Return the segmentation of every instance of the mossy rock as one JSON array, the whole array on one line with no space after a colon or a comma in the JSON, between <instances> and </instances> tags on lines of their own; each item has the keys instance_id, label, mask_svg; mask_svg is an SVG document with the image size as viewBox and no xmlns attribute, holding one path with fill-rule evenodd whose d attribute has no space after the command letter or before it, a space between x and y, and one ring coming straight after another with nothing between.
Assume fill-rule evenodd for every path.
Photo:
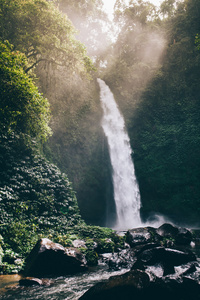
<instances>
[{"instance_id":1,"label":"mossy rock","mask_svg":"<svg viewBox=\"0 0 200 300\"><path fill-rule=\"evenodd\" d=\"M98 245L96 249L97 253L113 253L115 248L115 244L111 239L107 238L103 239L99 239L98 241Z\"/></svg>"},{"instance_id":2,"label":"mossy rock","mask_svg":"<svg viewBox=\"0 0 200 300\"><path fill-rule=\"evenodd\" d=\"M85 256L87 263L88 266L94 266L98 265L98 260L99 258L97 252L93 250L89 249L87 251L86 249Z\"/></svg>"}]
</instances>

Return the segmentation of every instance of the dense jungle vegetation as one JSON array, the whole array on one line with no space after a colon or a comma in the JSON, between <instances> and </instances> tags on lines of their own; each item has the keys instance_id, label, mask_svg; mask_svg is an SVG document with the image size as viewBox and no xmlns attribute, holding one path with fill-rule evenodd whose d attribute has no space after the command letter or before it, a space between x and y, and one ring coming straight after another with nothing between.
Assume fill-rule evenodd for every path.
<instances>
[{"instance_id":1,"label":"dense jungle vegetation","mask_svg":"<svg viewBox=\"0 0 200 300\"><path fill-rule=\"evenodd\" d=\"M0 0L0 210L0 252L5 254L1 270L7 272L20 269L24 262L20 261L18 266L10 264L13 257L25 257L39 237L46 236L66 245L88 230L88 238L95 234L97 238L111 237L112 231L86 225L85 221L90 224L110 226L115 213L110 162L107 143L100 125L102 113L99 101L99 90L96 80L97 76L103 78L111 88L125 118L132 146L134 150L133 156L143 204L141 212L144 219L155 213L163 214L178 222L190 224L199 224L200 190L199 186L200 174L200 111L199 107L200 91L200 4L198 0L164 0L159 8L140 0L116 1L113 25L104 12L102 0L82 0L78 1L64 0L47 1L43 0Z\"/></svg>"}]
</instances>

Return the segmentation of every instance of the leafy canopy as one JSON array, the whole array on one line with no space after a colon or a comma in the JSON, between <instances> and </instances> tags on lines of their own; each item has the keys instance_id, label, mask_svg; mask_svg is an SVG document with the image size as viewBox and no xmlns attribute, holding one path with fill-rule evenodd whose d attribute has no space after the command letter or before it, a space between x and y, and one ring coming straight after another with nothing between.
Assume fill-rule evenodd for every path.
<instances>
[{"instance_id":1,"label":"leafy canopy","mask_svg":"<svg viewBox=\"0 0 200 300\"><path fill-rule=\"evenodd\" d=\"M9 132L14 131L28 134L39 139L45 139L52 132L48 124L50 117L49 103L38 91L31 78L25 73L24 69L27 64L25 55L17 51L12 51L13 47L8 42L4 43L0 42L0 132Z\"/></svg>"},{"instance_id":2,"label":"leafy canopy","mask_svg":"<svg viewBox=\"0 0 200 300\"><path fill-rule=\"evenodd\" d=\"M46 61L52 64L60 65L64 65L73 69L79 70L81 72L88 72L93 68L92 63L88 56L86 54L86 49L82 43L75 39L75 30L70 20L66 16L62 15L54 4L45 0L0 0L0 36L3 40L7 40L14 45L14 48L26 54L30 64L26 71L28 71L42 61Z\"/></svg>"}]
</instances>

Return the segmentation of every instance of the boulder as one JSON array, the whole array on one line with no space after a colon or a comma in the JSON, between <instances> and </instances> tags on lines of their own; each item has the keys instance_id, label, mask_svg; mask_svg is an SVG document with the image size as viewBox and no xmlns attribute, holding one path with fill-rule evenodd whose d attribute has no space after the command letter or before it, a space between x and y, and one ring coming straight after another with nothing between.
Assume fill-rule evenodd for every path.
<instances>
[{"instance_id":1,"label":"boulder","mask_svg":"<svg viewBox=\"0 0 200 300\"><path fill-rule=\"evenodd\" d=\"M200 300L200 291L199 276L196 277L191 275L190 277L183 274L174 276L175 275L170 275L162 277L158 277L154 276L153 279L146 271L136 270L131 271L124 274L112 277L106 281L98 283L87 291L79 300L111 300L109 299L120 300L122 299L127 300L133 300L137 299L144 300L148 299L159 300L175 300L179 299L184 300Z\"/></svg>"},{"instance_id":2,"label":"boulder","mask_svg":"<svg viewBox=\"0 0 200 300\"><path fill-rule=\"evenodd\" d=\"M157 234L166 239L173 240L174 243L178 245L188 245L191 243L192 239L192 234L188 229L181 227L177 227L171 224L166 223L162 225L156 230Z\"/></svg>"},{"instance_id":3,"label":"boulder","mask_svg":"<svg viewBox=\"0 0 200 300\"><path fill-rule=\"evenodd\" d=\"M149 288L146 292L146 294L149 299L160 300L160 299L165 300L178 300L176 299L186 300L190 299L191 300L199 300L200 298L200 286L197 280L187 278L189 279L184 280L183 278L179 277L165 277L163 278L158 278L154 281L156 282L151 282ZM142 300L144 299L139 299Z\"/></svg>"},{"instance_id":4,"label":"boulder","mask_svg":"<svg viewBox=\"0 0 200 300\"><path fill-rule=\"evenodd\" d=\"M99 239L97 244L97 248L96 246L95 250L98 254L107 253L113 253L114 251L115 244L114 243L110 238L105 238L103 239Z\"/></svg>"},{"instance_id":5,"label":"boulder","mask_svg":"<svg viewBox=\"0 0 200 300\"><path fill-rule=\"evenodd\" d=\"M136 258L135 259L134 252L131 250L133 249L125 249L117 253L112 254L112 255L109 259L107 263L108 263L110 271L111 270L119 270L124 268L128 269L129 267L130 269L133 264Z\"/></svg>"},{"instance_id":6,"label":"boulder","mask_svg":"<svg viewBox=\"0 0 200 300\"><path fill-rule=\"evenodd\" d=\"M173 225L168 223L165 223L162 225L156 230L157 232L160 236L170 238L174 238L178 233L178 228L174 226Z\"/></svg>"},{"instance_id":7,"label":"boulder","mask_svg":"<svg viewBox=\"0 0 200 300\"><path fill-rule=\"evenodd\" d=\"M187 252L185 252L173 249L162 247L155 247L142 251L137 257L137 261L133 264L132 269L139 269L144 270L149 266L153 266L160 265L163 267L164 271L164 276L169 274L173 274L175 272L174 267L177 266L193 261L196 261L196 257L191 251Z\"/></svg>"},{"instance_id":8,"label":"boulder","mask_svg":"<svg viewBox=\"0 0 200 300\"><path fill-rule=\"evenodd\" d=\"M25 267L23 273L26 276L34 276L38 277L51 276L57 276L77 273L78 272L85 271L87 268L86 262L84 257L77 249L73 248L64 248L61 244L54 243L50 240L46 238L40 239L32 250L27 258L25 263Z\"/></svg>"},{"instance_id":9,"label":"boulder","mask_svg":"<svg viewBox=\"0 0 200 300\"><path fill-rule=\"evenodd\" d=\"M47 279L41 279L33 277L26 277L19 280L19 285L22 286L27 286L25 287L34 286L49 286L51 283L51 281Z\"/></svg>"},{"instance_id":10,"label":"boulder","mask_svg":"<svg viewBox=\"0 0 200 300\"><path fill-rule=\"evenodd\" d=\"M146 250L158 247L161 245L158 243L150 243L143 245L139 245L135 247L132 249L137 257L143 252Z\"/></svg>"},{"instance_id":11,"label":"boulder","mask_svg":"<svg viewBox=\"0 0 200 300\"><path fill-rule=\"evenodd\" d=\"M128 230L126 234L126 241L132 248L136 246L146 244L151 242L152 240L152 235L150 227L146 227L148 228L139 228ZM152 230L154 230L153 227Z\"/></svg>"},{"instance_id":12,"label":"boulder","mask_svg":"<svg viewBox=\"0 0 200 300\"><path fill-rule=\"evenodd\" d=\"M98 283L86 292L83 296L78 299L83 300L103 300L101 299L108 300L113 299L117 300L126 299L138 299L134 297L140 297L141 293L143 289L148 287L150 282L149 276L145 272L138 270L133 270L135 271L130 271L122 275L110 277L107 281ZM132 294L132 298L130 297Z\"/></svg>"},{"instance_id":13,"label":"boulder","mask_svg":"<svg viewBox=\"0 0 200 300\"><path fill-rule=\"evenodd\" d=\"M179 231L175 239L177 245L190 245L191 241L192 243L193 236L191 231L185 228L179 227Z\"/></svg>"}]
</instances>

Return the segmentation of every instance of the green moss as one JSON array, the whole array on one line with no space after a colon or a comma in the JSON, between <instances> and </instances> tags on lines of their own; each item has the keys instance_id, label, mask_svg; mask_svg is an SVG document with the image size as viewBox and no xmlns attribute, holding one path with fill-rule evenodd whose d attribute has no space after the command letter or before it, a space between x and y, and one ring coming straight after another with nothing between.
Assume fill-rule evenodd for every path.
<instances>
[{"instance_id":1,"label":"green moss","mask_svg":"<svg viewBox=\"0 0 200 300\"><path fill-rule=\"evenodd\" d=\"M12 135L0 135L0 224L0 246L2 245L4 250L11 249L15 252L25 256L29 253L39 238L48 236L53 238L57 236L57 241L62 243L66 246L71 245L72 237L66 235L66 228L83 223L81 219L75 194L69 181L66 175L62 173L55 165L49 163L40 153L33 141L24 140L23 135L10 134ZM59 240L58 232L62 237L62 241Z\"/></svg>"},{"instance_id":2,"label":"green moss","mask_svg":"<svg viewBox=\"0 0 200 300\"><path fill-rule=\"evenodd\" d=\"M91 249L87 249L85 253L85 255L88 266L96 266L98 263L98 257L99 259L97 252Z\"/></svg>"},{"instance_id":3,"label":"green moss","mask_svg":"<svg viewBox=\"0 0 200 300\"><path fill-rule=\"evenodd\" d=\"M113 253L115 248L115 244L111 239L105 238L104 239L100 239L98 242L97 252L100 253Z\"/></svg>"},{"instance_id":4,"label":"green moss","mask_svg":"<svg viewBox=\"0 0 200 300\"><path fill-rule=\"evenodd\" d=\"M91 238L94 240L100 239L103 238L110 238L112 237L114 232L112 229L104 227L97 226L87 225L83 223L84 224L74 226L73 228L73 232L79 235L80 238L86 239Z\"/></svg>"}]
</instances>

